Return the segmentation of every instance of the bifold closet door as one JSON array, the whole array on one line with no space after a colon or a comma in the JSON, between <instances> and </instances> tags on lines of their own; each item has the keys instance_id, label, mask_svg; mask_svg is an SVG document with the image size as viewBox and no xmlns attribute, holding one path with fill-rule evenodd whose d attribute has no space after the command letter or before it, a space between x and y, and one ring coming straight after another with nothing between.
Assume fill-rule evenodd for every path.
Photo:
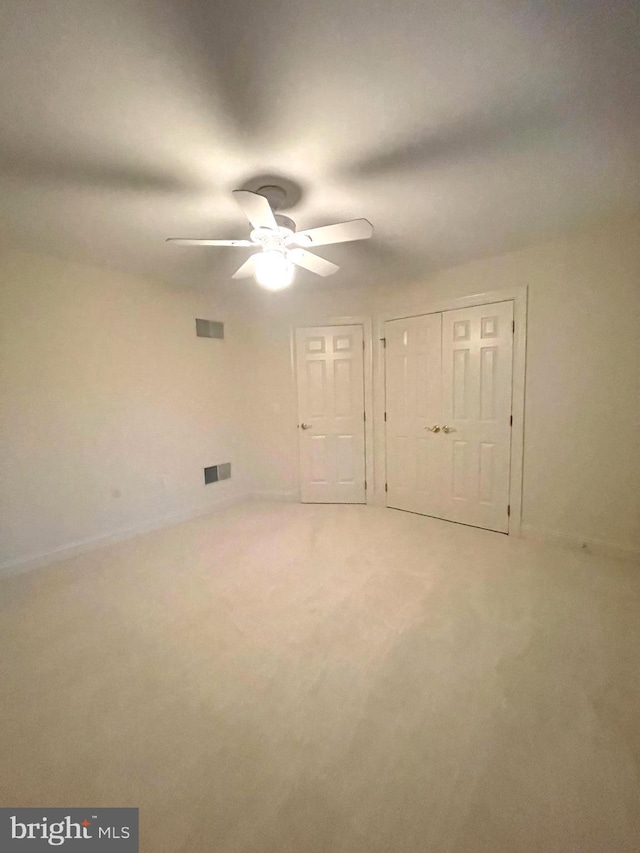
<instances>
[{"instance_id":1,"label":"bifold closet door","mask_svg":"<svg viewBox=\"0 0 640 853\"><path fill-rule=\"evenodd\" d=\"M510 472L513 302L503 302L440 313L389 321L385 324L387 495L387 506L507 533Z\"/></svg>"},{"instance_id":2,"label":"bifold closet door","mask_svg":"<svg viewBox=\"0 0 640 853\"><path fill-rule=\"evenodd\" d=\"M365 447L363 327L359 325L303 328L296 329L296 366L298 397L301 501L311 503L365 503Z\"/></svg>"}]
</instances>

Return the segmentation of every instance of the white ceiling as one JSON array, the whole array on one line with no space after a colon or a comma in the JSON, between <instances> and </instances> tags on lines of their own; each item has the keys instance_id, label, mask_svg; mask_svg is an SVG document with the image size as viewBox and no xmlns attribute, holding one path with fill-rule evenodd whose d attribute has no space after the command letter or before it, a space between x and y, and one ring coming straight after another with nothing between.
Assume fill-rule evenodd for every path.
<instances>
[{"instance_id":1,"label":"white ceiling","mask_svg":"<svg viewBox=\"0 0 640 853\"><path fill-rule=\"evenodd\" d=\"M377 229L372 241L317 250L343 266L334 283L395 282L476 257L509 249L608 212L640 207L640 4L626 0L529 0L262 0L49 0L5 0L0 6L0 224L4 232L45 251L163 276L176 282L226 279L247 255L240 249L181 249L163 244L165 236L246 237L248 229L229 192L259 174L279 174L302 185L303 197L291 214L301 228L365 215Z\"/></svg>"}]
</instances>

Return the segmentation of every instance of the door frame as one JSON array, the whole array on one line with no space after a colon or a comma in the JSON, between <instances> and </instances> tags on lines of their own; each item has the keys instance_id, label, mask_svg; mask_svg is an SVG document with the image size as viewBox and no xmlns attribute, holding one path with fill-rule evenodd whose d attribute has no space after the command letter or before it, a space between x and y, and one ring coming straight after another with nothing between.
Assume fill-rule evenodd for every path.
<instances>
[{"instance_id":1,"label":"door frame","mask_svg":"<svg viewBox=\"0 0 640 853\"><path fill-rule=\"evenodd\" d=\"M373 325L371 316L358 315L356 316L335 316L305 321L301 319L290 326L290 363L295 392L296 408L296 425L299 412L299 404L296 362L296 329L330 326L337 326L362 325L364 346L363 359L364 381L365 439L365 504L374 504L374 451L373 366L374 362L373 345ZM301 486L300 453L296 452L296 473L297 479L296 500L301 503Z\"/></svg>"},{"instance_id":2,"label":"door frame","mask_svg":"<svg viewBox=\"0 0 640 853\"><path fill-rule=\"evenodd\" d=\"M377 318L376 334L374 344L376 360L376 378L374 391L376 403L374 413L376 441L375 504L386 506L385 492L387 447L384 416L385 410L386 365L383 341L385 333L385 323L392 320L508 301L513 301L515 329L513 342L512 397L513 423L511 437L510 466L510 512L508 528L508 535L521 536L522 512L525 396L527 317L528 288L525 284L508 288L431 302L420 301L402 310L380 313Z\"/></svg>"}]
</instances>

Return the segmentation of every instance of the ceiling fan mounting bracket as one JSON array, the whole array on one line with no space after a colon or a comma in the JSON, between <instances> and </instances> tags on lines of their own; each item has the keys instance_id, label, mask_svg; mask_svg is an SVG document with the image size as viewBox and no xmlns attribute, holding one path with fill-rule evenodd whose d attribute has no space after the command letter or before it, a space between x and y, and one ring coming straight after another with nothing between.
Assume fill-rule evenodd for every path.
<instances>
[{"instance_id":1,"label":"ceiling fan mounting bracket","mask_svg":"<svg viewBox=\"0 0 640 853\"><path fill-rule=\"evenodd\" d=\"M257 191L258 194L264 196L268 201L273 211L275 211L288 207L287 200L287 194L285 189L276 185L267 185L260 187Z\"/></svg>"}]
</instances>

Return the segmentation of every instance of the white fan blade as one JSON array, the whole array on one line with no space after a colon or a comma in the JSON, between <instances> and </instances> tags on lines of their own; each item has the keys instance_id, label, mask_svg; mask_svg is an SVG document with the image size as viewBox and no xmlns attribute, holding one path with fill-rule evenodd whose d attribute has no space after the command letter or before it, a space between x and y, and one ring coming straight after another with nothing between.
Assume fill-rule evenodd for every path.
<instances>
[{"instance_id":1,"label":"white fan blade","mask_svg":"<svg viewBox=\"0 0 640 853\"><path fill-rule=\"evenodd\" d=\"M178 245L193 246L229 246L250 247L254 245L251 241L245 240L212 240L204 239L182 238L167 238L165 242L171 242Z\"/></svg>"},{"instance_id":2,"label":"white fan blade","mask_svg":"<svg viewBox=\"0 0 640 853\"><path fill-rule=\"evenodd\" d=\"M339 268L339 266L325 259L299 248L288 251L288 256L293 263L314 273L323 276L328 276L336 272Z\"/></svg>"},{"instance_id":3,"label":"white fan blade","mask_svg":"<svg viewBox=\"0 0 640 853\"><path fill-rule=\"evenodd\" d=\"M303 246L312 246L367 239L373 235L373 227L367 219L357 219L336 224L311 229L296 233L293 241Z\"/></svg>"},{"instance_id":4,"label":"white fan blade","mask_svg":"<svg viewBox=\"0 0 640 853\"><path fill-rule=\"evenodd\" d=\"M255 263L256 253L250 256L240 267L233 275L232 278L235 279L247 278L253 275L255 271Z\"/></svg>"},{"instance_id":5,"label":"white fan blade","mask_svg":"<svg viewBox=\"0 0 640 853\"><path fill-rule=\"evenodd\" d=\"M238 203L254 228L266 228L274 231L278 231L278 226L268 200L264 196L250 191L240 190L235 190L233 193Z\"/></svg>"}]
</instances>

